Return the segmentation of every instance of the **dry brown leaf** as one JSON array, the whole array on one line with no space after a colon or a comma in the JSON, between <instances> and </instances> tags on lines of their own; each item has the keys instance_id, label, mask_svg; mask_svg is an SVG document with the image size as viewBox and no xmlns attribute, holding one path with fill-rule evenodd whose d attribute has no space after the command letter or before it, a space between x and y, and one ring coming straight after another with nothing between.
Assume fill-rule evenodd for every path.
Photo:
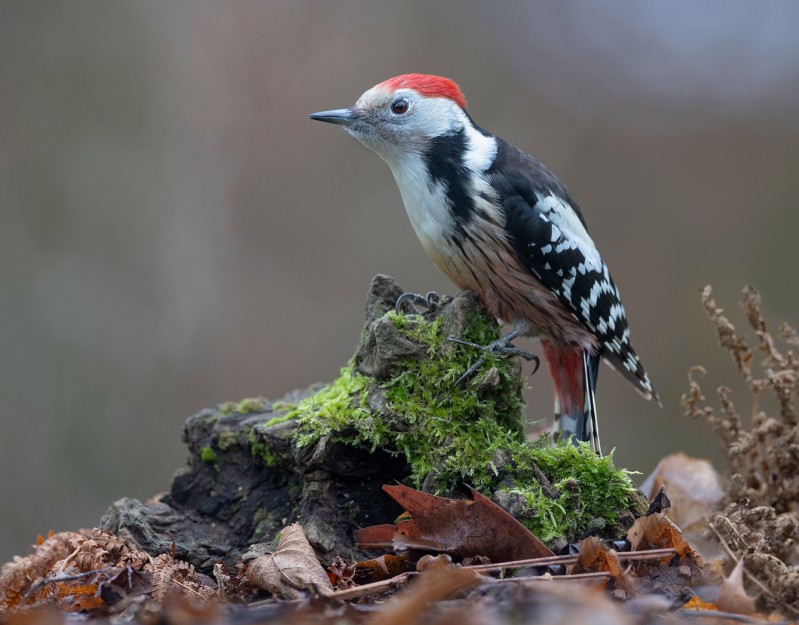
<instances>
[{"instance_id":1,"label":"dry brown leaf","mask_svg":"<svg viewBox=\"0 0 799 625\"><path fill-rule=\"evenodd\" d=\"M327 574L319 562L299 522L284 528L275 553L268 553L255 559L249 563L245 576L250 582L279 597L287 599L301 598L308 590L324 595L329 594L333 589Z\"/></svg>"},{"instance_id":2,"label":"dry brown leaf","mask_svg":"<svg viewBox=\"0 0 799 625\"><path fill-rule=\"evenodd\" d=\"M48 532L48 538L38 535L33 553L24 557L15 557L13 561L4 565L0 577L0 608L11 608L37 604L43 600L55 599L63 610L87 610L102 607L99 599L85 598L97 591L97 583L104 580L98 576L90 585L88 577L80 577L78 581L59 582L59 578L94 572L106 572L115 567L131 567L140 571L150 557L146 553L132 550L116 536L96 529L89 530L83 529L76 532ZM70 601L60 599L72 596L80 597L73 602L76 607L70 607Z\"/></svg>"},{"instance_id":3,"label":"dry brown leaf","mask_svg":"<svg viewBox=\"0 0 799 625\"><path fill-rule=\"evenodd\" d=\"M384 485L383 490L408 511L393 525L383 525L368 527L356 532L356 536L361 547L366 549L385 548L397 550L417 550L441 552L460 557L483 555L497 562L555 555L542 542L513 517L485 496L472 489L472 499L450 499L429 494L401 485Z\"/></svg>"},{"instance_id":4,"label":"dry brown leaf","mask_svg":"<svg viewBox=\"0 0 799 625\"><path fill-rule=\"evenodd\" d=\"M679 608L685 610L697 610L718 611L718 606L713 603L705 602L697 596L695 594L692 598Z\"/></svg>"},{"instance_id":5,"label":"dry brown leaf","mask_svg":"<svg viewBox=\"0 0 799 625\"><path fill-rule=\"evenodd\" d=\"M380 581L394 577L408 571L408 559L406 555L400 555L386 554L375 558L355 564L354 566L355 570L354 579L358 585Z\"/></svg>"},{"instance_id":6,"label":"dry brown leaf","mask_svg":"<svg viewBox=\"0 0 799 625\"><path fill-rule=\"evenodd\" d=\"M217 585L217 596L221 602L232 602L240 596L240 591L236 579L226 568L223 563L216 563L213 567L213 575Z\"/></svg>"},{"instance_id":7,"label":"dry brown leaf","mask_svg":"<svg viewBox=\"0 0 799 625\"><path fill-rule=\"evenodd\" d=\"M77 532L62 532L57 534L50 535L47 539L40 541L38 536L33 553L25 557L15 556L12 562L4 564L0 576L0 608L17 607L28 601L25 595L28 591L37 581L42 580L50 575L56 562L66 558L75 548L72 544L72 539L83 539L82 535Z\"/></svg>"},{"instance_id":8,"label":"dry brown leaf","mask_svg":"<svg viewBox=\"0 0 799 625\"><path fill-rule=\"evenodd\" d=\"M426 554L417 562L416 566L417 572L423 572L428 570L441 569L451 567L453 564L452 558L447 554L441 554L434 556L430 554Z\"/></svg>"},{"instance_id":9,"label":"dry brown leaf","mask_svg":"<svg viewBox=\"0 0 799 625\"><path fill-rule=\"evenodd\" d=\"M106 604L100 595L98 583L94 582L76 583L59 583L55 585L55 596L57 600L56 604L61 611L68 612L86 612L105 608Z\"/></svg>"},{"instance_id":10,"label":"dry brown leaf","mask_svg":"<svg viewBox=\"0 0 799 625\"><path fill-rule=\"evenodd\" d=\"M332 564L327 567L327 574L333 588L337 590L343 590L351 587L355 585L354 578L358 564L349 565L343 558L337 555Z\"/></svg>"},{"instance_id":11,"label":"dry brown leaf","mask_svg":"<svg viewBox=\"0 0 799 625\"><path fill-rule=\"evenodd\" d=\"M443 569L436 569L423 572L411 587L406 591L396 596L384 609L377 613L367 622L371 625L411 625L418 622L419 618L431 603L448 599L460 592L465 592L477 587L484 583L490 583L490 579L472 570L454 567Z\"/></svg>"},{"instance_id":12,"label":"dry brown leaf","mask_svg":"<svg viewBox=\"0 0 799 625\"><path fill-rule=\"evenodd\" d=\"M756 597L749 596L746 592L743 585L744 563L743 558L740 558L728 577L722 582L719 595L716 601L716 604L720 610L739 614L750 615L755 612L755 607Z\"/></svg>"},{"instance_id":13,"label":"dry brown leaf","mask_svg":"<svg viewBox=\"0 0 799 625\"><path fill-rule=\"evenodd\" d=\"M702 559L696 554L675 525L661 512L638 518L626 535L634 552L644 552L656 549L674 549L673 553L666 555L658 560L649 559L632 563L627 578L634 576L636 592L640 595L659 595L673 601L684 600L689 589L704 582L706 578Z\"/></svg>"},{"instance_id":14,"label":"dry brown leaf","mask_svg":"<svg viewBox=\"0 0 799 625\"><path fill-rule=\"evenodd\" d=\"M589 536L581 541L579 547L578 566L580 571L595 572L607 572L614 577L620 577L622 573L622 567L616 552L608 549L599 539L593 536Z\"/></svg>"},{"instance_id":15,"label":"dry brown leaf","mask_svg":"<svg viewBox=\"0 0 799 625\"><path fill-rule=\"evenodd\" d=\"M658 492L662 486L666 487L668 496L671 503L671 509L666 513L684 532L695 523L703 523L704 519L718 510L723 494L721 479L710 462L704 459L690 457L683 453L676 453L662 458L653 472L648 476L641 486L641 490L651 500Z\"/></svg>"},{"instance_id":16,"label":"dry brown leaf","mask_svg":"<svg viewBox=\"0 0 799 625\"><path fill-rule=\"evenodd\" d=\"M79 530L80 536L69 538L69 546L73 548L67 557L53 565L53 571L64 571L69 567L74 567L77 572L84 572L106 568L112 566L121 567L130 566L137 570L142 570L151 559L146 552L132 550L120 539L114 535L95 528L91 530Z\"/></svg>"},{"instance_id":17,"label":"dry brown leaf","mask_svg":"<svg viewBox=\"0 0 799 625\"><path fill-rule=\"evenodd\" d=\"M376 558L351 564L347 564L341 557L337 556L332 564L327 567L327 574L333 587L337 590L342 590L357 586L373 583L389 579L409 571L407 557L387 554Z\"/></svg>"},{"instance_id":18,"label":"dry brown leaf","mask_svg":"<svg viewBox=\"0 0 799 625\"><path fill-rule=\"evenodd\" d=\"M638 518L628 532L626 536L630 543L633 551L649 548L655 549L662 548L675 548L677 556L686 557L695 557L694 552L682 536L678 528L663 514L659 513ZM666 562L671 558L667 557Z\"/></svg>"},{"instance_id":19,"label":"dry brown leaf","mask_svg":"<svg viewBox=\"0 0 799 625\"><path fill-rule=\"evenodd\" d=\"M193 565L187 562L179 560L177 561L171 553L159 555L145 569L152 574L152 596L155 601L162 604L171 599L176 599L186 605L205 606L217 599L217 589L205 584Z\"/></svg>"}]
</instances>

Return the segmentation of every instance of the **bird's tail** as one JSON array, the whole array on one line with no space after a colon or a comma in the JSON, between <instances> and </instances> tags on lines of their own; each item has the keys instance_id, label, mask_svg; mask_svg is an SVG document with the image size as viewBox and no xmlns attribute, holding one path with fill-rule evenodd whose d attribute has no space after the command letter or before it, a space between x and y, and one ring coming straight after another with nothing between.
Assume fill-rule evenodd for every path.
<instances>
[{"instance_id":1,"label":"bird's tail","mask_svg":"<svg viewBox=\"0 0 799 625\"><path fill-rule=\"evenodd\" d=\"M601 456L601 449L595 395L600 357L578 346L554 345L545 339L542 343L554 385L555 405L555 422L563 439L573 436L575 441L590 441L593 450Z\"/></svg>"}]
</instances>

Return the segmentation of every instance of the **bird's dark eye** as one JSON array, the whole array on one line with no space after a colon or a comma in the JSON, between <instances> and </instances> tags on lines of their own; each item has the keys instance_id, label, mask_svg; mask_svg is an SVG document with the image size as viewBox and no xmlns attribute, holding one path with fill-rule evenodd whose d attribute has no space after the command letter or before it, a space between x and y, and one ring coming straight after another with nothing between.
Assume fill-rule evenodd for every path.
<instances>
[{"instance_id":1,"label":"bird's dark eye","mask_svg":"<svg viewBox=\"0 0 799 625\"><path fill-rule=\"evenodd\" d=\"M409 107L409 102L404 99L399 99L394 101L391 105L391 109L393 113L398 114L403 114L408 111Z\"/></svg>"}]
</instances>

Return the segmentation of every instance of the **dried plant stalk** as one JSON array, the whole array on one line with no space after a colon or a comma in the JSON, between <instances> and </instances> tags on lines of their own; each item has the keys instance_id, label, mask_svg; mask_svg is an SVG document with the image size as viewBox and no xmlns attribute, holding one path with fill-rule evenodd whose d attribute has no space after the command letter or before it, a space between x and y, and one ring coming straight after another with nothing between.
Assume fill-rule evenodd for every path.
<instances>
[{"instance_id":1,"label":"dried plant stalk","mask_svg":"<svg viewBox=\"0 0 799 625\"><path fill-rule=\"evenodd\" d=\"M96 529L73 532L61 532L40 540L32 553L24 557L16 556L13 561L3 566L0 576L0 612L9 608L35 605L47 600L56 600L61 595L80 595L80 591L88 583L82 574L105 570L110 578L113 571L127 567L139 571L144 569L151 558L146 553L130 549L122 540L111 534ZM54 579L75 578L56 585L51 583Z\"/></svg>"},{"instance_id":2,"label":"dried plant stalk","mask_svg":"<svg viewBox=\"0 0 799 625\"><path fill-rule=\"evenodd\" d=\"M702 291L702 301L722 347L728 351L736 368L747 385L752 402L751 428L747 429L732 399L733 390L725 386L717 388L720 410L708 405L698 380L705 370L696 366L689 371L689 390L681 399L687 417L706 419L725 443L728 463L727 480L728 484L722 510L713 517L712 524L720 538L744 560L747 570L770 590L764 599L768 607L799 605L799 574L795 568L799 563L799 423L796 398L799 393L799 363L793 350L799 346L799 336L794 328L783 323L776 339L770 333L762 312L760 295L751 287L744 288L741 308L756 338L751 345L745 337L738 335L734 326L711 297L712 289L708 286ZM772 416L762 409L763 398L770 395L776 399L777 409Z\"/></svg>"}]
</instances>

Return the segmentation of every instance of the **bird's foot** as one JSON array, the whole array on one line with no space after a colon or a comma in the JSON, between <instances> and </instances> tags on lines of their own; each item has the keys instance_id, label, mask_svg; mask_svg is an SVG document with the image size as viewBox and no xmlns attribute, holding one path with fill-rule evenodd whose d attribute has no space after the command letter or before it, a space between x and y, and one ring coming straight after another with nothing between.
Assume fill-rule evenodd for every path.
<instances>
[{"instance_id":1,"label":"bird's foot","mask_svg":"<svg viewBox=\"0 0 799 625\"><path fill-rule=\"evenodd\" d=\"M397 300L395 306L395 310L397 314L401 314L403 309L403 304L409 305L425 306L430 312L435 312L439 305L440 298L439 294L433 291L429 291L424 295L406 292L401 295ZM412 306L411 307L411 312L415 312Z\"/></svg>"},{"instance_id":2,"label":"bird's foot","mask_svg":"<svg viewBox=\"0 0 799 625\"><path fill-rule=\"evenodd\" d=\"M455 338L449 337L449 341L462 345L482 350L485 354L472 364L460 377L455 383L455 387L459 386L477 372L485 363L488 356L494 356L502 358L519 357L535 363L535 367L531 375L537 372L540 365L540 361L538 356L529 351L517 347L510 342L518 335L518 331L514 331L505 336L499 338L486 345L481 345Z\"/></svg>"}]
</instances>

